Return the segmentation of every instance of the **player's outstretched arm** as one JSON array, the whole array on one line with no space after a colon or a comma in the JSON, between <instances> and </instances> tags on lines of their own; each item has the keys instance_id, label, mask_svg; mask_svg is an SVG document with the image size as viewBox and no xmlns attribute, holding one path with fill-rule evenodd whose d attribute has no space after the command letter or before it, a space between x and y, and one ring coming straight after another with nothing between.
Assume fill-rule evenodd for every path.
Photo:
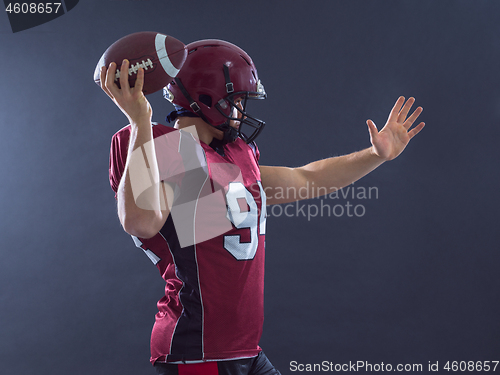
<instances>
[{"instance_id":1,"label":"player's outstretched arm","mask_svg":"<svg viewBox=\"0 0 500 375\"><path fill-rule=\"evenodd\" d=\"M152 110L142 91L144 79L144 72L141 68L138 73L135 86L131 88L128 81L128 61L124 61L121 66L120 89L114 82L116 70L116 63L111 63L109 69L103 67L101 71L101 87L127 117L130 123L130 134L127 159L117 192L117 205L119 219L125 231L132 235L143 238L149 238L157 234L162 227L169 213L168 202L173 198L173 192L169 185L159 182L159 172L156 161L151 122ZM146 177L148 181L158 181L158 183L146 189L138 196L134 195L133 185L142 183L136 179L142 176Z\"/></svg>"},{"instance_id":2,"label":"player's outstretched arm","mask_svg":"<svg viewBox=\"0 0 500 375\"><path fill-rule=\"evenodd\" d=\"M405 148L411 139L425 127L423 122L411 128L423 110L420 106L408 117L411 108L416 99L411 98L406 101L404 97L400 97L395 104L384 127L379 131L372 120L367 121L372 146L367 149L347 155L320 160L297 168L260 166L263 187L266 192L267 204L277 204L290 202L300 199L315 198L319 193L328 194L349 185L372 171L386 161L396 158ZM307 188L308 194L296 194Z\"/></svg>"}]
</instances>

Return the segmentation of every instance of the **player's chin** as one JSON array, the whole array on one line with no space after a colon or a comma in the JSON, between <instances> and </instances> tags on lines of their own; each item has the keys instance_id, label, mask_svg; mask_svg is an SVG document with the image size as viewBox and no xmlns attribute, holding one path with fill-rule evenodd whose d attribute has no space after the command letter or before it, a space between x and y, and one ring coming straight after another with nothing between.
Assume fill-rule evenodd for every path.
<instances>
[{"instance_id":1,"label":"player's chin","mask_svg":"<svg viewBox=\"0 0 500 375\"><path fill-rule=\"evenodd\" d=\"M240 121L230 120L229 125L231 127L237 130L239 129L241 124Z\"/></svg>"}]
</instances>

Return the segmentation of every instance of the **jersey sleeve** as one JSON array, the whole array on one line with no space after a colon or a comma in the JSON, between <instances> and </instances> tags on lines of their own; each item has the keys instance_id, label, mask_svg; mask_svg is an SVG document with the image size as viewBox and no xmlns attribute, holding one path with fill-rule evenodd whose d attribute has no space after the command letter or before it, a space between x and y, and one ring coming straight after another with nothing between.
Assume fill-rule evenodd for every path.
<instances>
[{"instance_id":1,"label":"jersey sleeve","mask_svg":"<svg viewBox=\"0 0 500 375\"><path fill-rule=\"evenodd\" d=\"M127 157L130 132L130 127L125 127L118 132L113 135L111 142L109 165L109 178L111 187L114 192L116 198L116 194L125 166Z\"/></svg>"},{"instance_id":2,"label":"jersey sleeve","mask_svg":"<svg viewBox=\"0 0 500 375\"><path fill-rule=\"evenodd\" d=\"M179 132L172 128L157 124L153 125L153 135L155 146L157 161L161 180L172 185L179 184L184 175L184 163L181 156L178 151L179 147L180 137ZM125 167L128 155L128 151L130 134L130 126L126 126L113 135L111 142L109 165L109 178L111 187L115 194L115 198Z\"/></svg>"}]
</instances>

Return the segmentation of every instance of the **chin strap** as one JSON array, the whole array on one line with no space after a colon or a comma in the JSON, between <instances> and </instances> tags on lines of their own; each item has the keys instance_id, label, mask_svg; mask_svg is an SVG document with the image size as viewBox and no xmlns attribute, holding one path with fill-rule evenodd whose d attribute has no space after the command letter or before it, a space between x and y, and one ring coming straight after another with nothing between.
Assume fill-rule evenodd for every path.
<instances>
[{"instance_id":1,"label":"chin strap","mask_svg":"<svg viewBox=\"0 0 500 375\"><path fill-rule=\"evenodd\" d=\"M230 126L226 123L216 127L219 130L223 131L224 135L222 142L225 144L234 142L239 136L240 135L238 131Z\"/></svg>"},{"instance_id":2,"label":"chin strap","mask_svg":"<svg viewBox=\"0 0 500 375\"><path fill-rule=\"evenodd\" d=\"M223 132L224 136L221 142L225 144L234 142L240 134L238 130L231 127L228 122L217 126L212 125L203 113L200 108L196 101L194 101L178 77L173 79L178 86L184 96L188 101L190 105L191 110L195 112L195 114L201 118L210 125ZM179 109L176 108L176 110L169 114L166 119L170 122L175 120L179 116L188 116L192 117L193 113L188 110L183 108ZM226 79L229 79L228 75ZM223 66L227 69L225 65Z\"/></svg>"},{"instance_id":3,"label":"chin strap","mask_svg":"<svg viewBox=\"0 0 500 375\"><path fill-rule=\"evenodd\" d=\"M166 121L170 123L175 121L178 117L199 117L198 115L190 111L179 106L174 104L175 110L169 113L170 114L166 116Z\"/></svg>"},{"instance_id":4,"label":"chin strap","mask_svg":"<svg viewBox=\"0 0 500 375\"><path fill-rule=\"evenodd\" d=\"M234 86L230 78L229 68L225 63L223 66L223 70L225 79L226 89L227 94L230 94L234 92Z\"/></svg>"},{"instance_id":5,"label":"chin strap","mask_svg":"<svg viewBox=\"0 0 500 375\"><path fill-rule=\"evenodd\" d=\"M211 125L211 124L208 120L204 115L201 109L196 101L194 101L183 85L179 78L175 77L177 78L174 78L175 83L179 86L179 88L183 94L190 104L189 105L192 111L193 111L206 122Z\"/></svg>"},{"instance_id":6,"label":"chin strap","mask_svg":"<svg viewBox=\"0 0 500 375\"><path fill-rule=\"evenodd\" d=\"M225 123L217 126L214 126L216 129L223 132L223 140L218 140L224 144L225 144L234 142L237 138L241 136L240 132L236 129L229 126L228 122Z\"/></svg>"}]
</instances>

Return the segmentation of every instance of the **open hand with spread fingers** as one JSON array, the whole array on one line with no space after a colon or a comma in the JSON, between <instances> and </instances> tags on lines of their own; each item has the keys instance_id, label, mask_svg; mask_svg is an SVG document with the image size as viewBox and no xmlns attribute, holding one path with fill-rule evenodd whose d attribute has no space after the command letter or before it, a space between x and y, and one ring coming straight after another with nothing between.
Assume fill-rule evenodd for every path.
<instances>
[{"instance_id":1,"label":"open hand with spread fingers","mask_svg":"<svg viewBox=\"0 0 500 375\"><path fill-rule=\"evenodd\" d=\"M367 120L372 146L374 153L385 160L391 160L397 157L405 148L411 139L421 131L425 125L423 121L413 128L411 128L424 109L420 106L407 118L411 108L415 101L413 97L409 98L405 103L405 97L400 97L395 104L384 127L379 132L373 120Z\"/></svg>"}]
</instances>

